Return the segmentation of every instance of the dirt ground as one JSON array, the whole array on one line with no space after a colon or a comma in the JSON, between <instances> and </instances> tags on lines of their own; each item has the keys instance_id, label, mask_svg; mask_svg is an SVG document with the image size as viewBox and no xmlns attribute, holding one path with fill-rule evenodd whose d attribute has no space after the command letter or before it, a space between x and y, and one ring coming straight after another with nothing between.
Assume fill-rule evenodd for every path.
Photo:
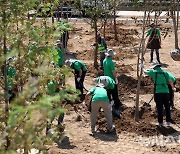
<instances>
[{"instance_id":1,"label":"dirt ground","mask_svg":"<svg viewBox=\"0 0 180 154\"><path fill-rule=\"evenodd\" d=\"M142 26L138 23L131 21L124 20L118 22L118 41L114 41L112 24L109 22L106 32L106 39L108 47L114 49L117 54L114 60L116 65L116 69L118 74L119 86L118 84L119 98L127 107L121 110L122 115L120 119L114 118L114 123L116 127L116 132L113 134L106 134L106 122L103 117L103 113L100 113L97 124L99 131L95 136L92 136L90 132L90 123L89 114L83 106L81 102L73 104L78 108L78 113L74 111L74 109L68 105L66 106L69 111L65 116L64 123L66 129L63 140L58 144L56 143L52 146L50 146L48 152L52 154L58 153L63 154L75 153L84 154L88 153L93 154L123 154L136 153L140 154L147 153L180 153L180 92L179 94L180 86L180 76L179 61L173 61L170 55L170 51L174 48L174 36L170 25L160 24L160 28L162 32L162 47L160 50L160 58L163 65L163 69L170 71L177 77L177 91L175 94L175 105L176 109L172 112L173 123L170 128L164 127L160 129L156 127L157 121L157 115L155 109L155 104L153 100L151 103L151 107L140 108L140 122L135 122L133 117L134 113L134 108L137 80L136 76L137 58L136 50L132 47L138 45L141 35L141 30ZM83 61L86 65L88 69L86 78L85 79L85 86L88 90L96 84L92 80L102 73L93 67L93 52L94 48L90 45L94 43L94 33L89 24L82 20L72 20L73 29L70 33L70 38L68 44L68 50L71 54L66 57L74 57ZM153 85L150 78L146 77L141 81L140 100L140 107L144 102L148 102L152 96L153 90ZM145 55L145 67L149 69L149 51ZM74 86L74 77L67 79L67 83ZM164 29L169 29L168 35L164 38L165 34Z\"/></svg>"}]
</instances>

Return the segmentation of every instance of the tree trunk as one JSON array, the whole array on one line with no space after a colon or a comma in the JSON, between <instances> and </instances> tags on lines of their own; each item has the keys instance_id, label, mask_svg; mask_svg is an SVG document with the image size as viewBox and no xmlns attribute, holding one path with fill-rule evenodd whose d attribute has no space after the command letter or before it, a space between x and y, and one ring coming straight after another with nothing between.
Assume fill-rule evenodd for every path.
<instances>
[{"instance_id":1,"label":"tree trunk","mask_svg":"<svg viewBox=\"0 0 180 154\"><path fill-rule=\"evenodd\" d=\"M139 65L141 61L141 65L142 64L144 60L145 46L145 41L144 37L145 35L146 19L146 11L144 12L143 27L142 36L140 45L138 54L137 67L137 73L138 81L136 95L135 110L135 118L134 116L135 121L139 121L139 101L140 85L143 72L141 68L139 71Z\"/></svg>"},{"instance_id":2,"label":"tree trunk","mask_svg":"<svg viewBox=\"0 0 180 154\"><path fill-rule=\"evenodd\" d=\"M97 68L98 66L97 59L98 47L97 34L97 21L95 18L94 22L95 36L95 40L96 44L94 52L94 67Z\"/></svg>"},{"instance_id":3,"label":"tree trunk","mask_svg":"<svg viewBox=\"0 0 180 154\"><path fill-rule=\"evenodd\" d=\"M114 5L113 15L114 23L114 38L117 42L118 40L117 30L116 17L116 9Z\"/></svg>"},{"instance_id":4,"label":"tree trunk","mask_svg":"<svg viewBox=\"0 0 180 154\"><path fill-rule=\"evenodd\" d=\"M7 65L5 60L3 69L4 73L4 92L5 108L5 122L6 128L8 128L8 124L9 110L9 106L8 93L8 89L7 74ZM6 22L7 22L6 15L6 7L3 11L3 17L2 19L4 31L3 38L3 48L4 56L6 56L7 50L7 41L6 30L7 32L6 27L7 29ZM5 147L7 151L8 149L10 145L9 133L6 137L6 145Z\"/></svg>"},{"instance_id":5,"label":"tree trunk","mask_svg":"<svg viewBox=\"0 0 180 154\"><path fill-rule=\"evenodd\" d=\"M178 35L177 31L178 27L177 28L176 17L177 19L175 11L171 10L171 16L173 23L174 30L175 40L175 49L179 49L178 42Z\"/></svg>"}]
</instances>

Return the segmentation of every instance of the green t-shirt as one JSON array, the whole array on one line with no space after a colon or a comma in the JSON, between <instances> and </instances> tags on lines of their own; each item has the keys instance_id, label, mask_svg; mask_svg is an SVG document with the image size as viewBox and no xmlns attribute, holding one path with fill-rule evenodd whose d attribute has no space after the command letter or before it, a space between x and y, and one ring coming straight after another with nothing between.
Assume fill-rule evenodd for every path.
<instances>
[{"instance_id":1,"label":"green t-shirt","mask_svg":"<svg viewBox=\"0 0 180 154\"><path fill-rule=\"evenodd\" d=\"M72 64L73 62L72 67L72 68L78 71L82 70L81 69L81 67L83 71L86 71L87 69L84 63L78 60L72 60Z\"/></svg>"},{"instance_id":2,"label":"green t-shirt","mask_svg":"<svg viewBox=\"0 0 180 154\"><path fill-rule=\"evenodd\" d=\"M115 82L114 74L113 76L112 70L113 72L115 70L115 66L114 63L110 57L108 57L104 59L103 63L104 71L104 75L107 76L111 77Z\"/></svg>"},{"instance_id":3,"label":"green t-shirt","mask_svg":"<svg viewBox=\"0 0 180 154\"><path fill-rule=\"evenodd\" d=\"M165 71L158 67L159 68L157 68L154 70L149 70L147 71L147 75L152 77L154 84L155 82L156 81L155 89L156 89L155 93L169 93L168 87L169 79L170 79L169 74ZM156 76L156 72L157 74L157 79Z\"/></svg>"},{"instance_id":4,"label":"green t-shirt","mask_svg":"<svg viewBox=\"0 0 180 154\"><path fill-rule=\"evenodd\" d=\"M58 66L60 66L60 67L64 65L64 59L62 49L58 48L57 50L59 57L58 62Z\"/></svg>"},{"instance_id":5,"label":"green t-shirt","mask_svg":"<svg viewBox=\"0 0 180 154\"><path fill-rule=\"evenodd\" d=\"M108 91L108 89L113 90L114 88L115 82L111 77L107 76L101 76L97 78L98 84L101 77L105 77L107 82L108 82L108 85L105 87Z\"/></svg>"},{"instance_id":6,"label":"green t-shirt","mask_svg":"<svg viewBox=\"0 0 180 154\"><path fill-rule=\"evenodd\" d=\"M151 28L146 32L147 34L148 37L152 32L153 29ZM160 31L157 27L156 30L156 36L160 36Z\"/></svg>"},{"instance_id":7,"label":"green t-shirt","mask_svg":"<svg viewBox=\"0 0 180 154\"><path fill-rule=\"evenodd\" d=\"M46 89L48 94L52 96L55 95L56 91L57 85L54 81L50 80L47 85L47 89Z\"/></svg>"},{"instance_id":8,"label":"green t-shirt","mask_svg":"<svg viewBox=\"0 0 180 154\"><path fill-rule=\"evenodd\" d=\"M177 80L176 79L172 73L168 72L166 72L170 75L169 76L173 83Z\"/></svg>"},{"instance_id":9,"label":"green t-shirt","mask_svg":"<svg viewBox=\"0 0 180 154\"><path fill-rule=\"evenodd\" d=\"M89 91L92 95L92 102L99 101L103 101L109 103L109 98L108 100L107 92L104 88L100 87L95 87L89 90L91 91Z\"/></svg>"},{"instance_id":10,"label":"green t-shirt","mask_svg":"<svg viewBox=\"0 0 180 154\"><path fill-rule=\"evenodd\" d=\"M13 78L15 77L16 73L16 69L15 68L11 66L7 66L7 82L8 90L12 90L13 88Z\"/></svg>"}]
</instances>

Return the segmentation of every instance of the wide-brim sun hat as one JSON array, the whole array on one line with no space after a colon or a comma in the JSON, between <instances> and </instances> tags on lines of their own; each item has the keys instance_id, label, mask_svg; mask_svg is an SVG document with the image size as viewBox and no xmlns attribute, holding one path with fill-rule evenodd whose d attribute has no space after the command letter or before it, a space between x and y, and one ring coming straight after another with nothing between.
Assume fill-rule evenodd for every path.
<instances>
[{"instance_id":1,"label":"wide-brim sun hat","mask_svg":"<svg viewBox=\"0 0 180 154\"><path fill-rule=\"evenodd\" d=\"M107 56L113 56L117 54L111 49L108 49L107 53L104 54Z\"/></svg>"},{"instance_id":2,"label":"wide-brim sun hat","mask_svg":"<svg viewBox=\"0 0 180 154\"><path fill-rule=\"evenodd\" d=\"M66 60L65 63L67 66L71 67L73 62L72 63L72 59L68 59L70 60Z\"/></svg>"},{"instance_id":3,"label":"wide-brim sun hat","mask_svg":"<svg viewBox=\"0 0 180 154\"><path fill-rule=\"evenodd\" d=\"M55 44L55 45L62 44L61 40L57 40Z\"/></svg>"},{"instance_id":4,"label":"wide-brim sun hat","mask_svg":"<svg viewBox=\"0 0 180 154\"><path fill-rule=\"evenodd\" d=\"M106 87L108 84L108 82L105 76L101 76L99 80L99 83L101 83Z\"/></svg>"},{"instance_id":5,"label":"wide-brim sun hat","mask_svg":"<svg viewBox=\"0 0 180 154\"><path fill-rule=\"evenodd\" d=\"M157 62L155 62L155 64L154 62L150 68L153 69L156 67L161 67L161 64Z\"/></svg>"},{"instance_id":6,"label":"wide-brim sun hat","mask_svg":"<svg viewBox=\"0 0 180 154\"><path fill-rule=\"evenodd\" d=\"M97 86L103 88L106 86L102 83L98 83Z\"/></svg>"}]
</instances>

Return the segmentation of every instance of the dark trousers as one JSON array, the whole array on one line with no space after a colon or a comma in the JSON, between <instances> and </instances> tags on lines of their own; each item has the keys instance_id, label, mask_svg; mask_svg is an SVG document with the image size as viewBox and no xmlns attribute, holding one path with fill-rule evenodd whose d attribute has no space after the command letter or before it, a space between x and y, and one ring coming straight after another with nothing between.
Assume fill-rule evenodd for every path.
<instances>
[{"instance_id":1,"label":"dark trousers","mask_svg":"<svg viewBox=\"0 0 180 154\"><path fill-rule=\"evenodd\" d=\"M110 101L113 100L114 100L114 107L115 109L119 109L119 108L121 105L121 103L118 96L118 91L116 83L115 86L113 90L108 89L107 92L108 97ZM111 97L112 95L112 99Z\"/></svg>"},{"instance_id":2,"label":"dark trousers","mask_svg":"<svg viewBox=\"0 0 180 154\"><path fill-rule=\"evenodd\" d=\"M58 127L62 127L62 125L64 118L64 113L63 113L59 115L58 120ZM52 123L55 117L52 119L52 120L47 122L46 131L46 135L48 132L51 128Z\"/></svg>"},{"instance_id":3,"label":"dark trousers","mask_svg":"<svg viewBox=\"0 0 180 154\"><path fill-rule=\"evenodd\" d=\"M169 101L169 93L157 93L154 95L154 99L156 103L156 107L158 115L158 121L159 123L163 123L163 106L164 106L166 114L166 122L170 122L171 120L170 108Z\"/></svg>"},{"instance_id":4,"label":"dark trousers","mask_svg":"<svg viewBox=\"0 0 180 154\"><path fill-rule=\"evenodd\" d=\"M173 107L174 105L174 92L170 84L168 84L169 94L169 98L170 106ZM174 86L176 83L175 81Z\"/></svg>"},{"instance_id":5,"label":"dark trousers","mask_svg":"<svg viewBox=\"0 0 180 154\"><path fill-rule=\"evenodd\" d=\"M150 56L151 60L150 58L151 63L153 60L153 54L154 50L156 51L156 57L158 62L160 63L160 62L159 49L152 49L151 48Z\"/></svg>"},{"instance_id":6,"label":"dark trousers","mask_svg":"<svg viewBox=\"0 0 180 154\"><path fill-rule=\"evenodd\" d=\"M100 67L103 68L103 61L105 58L105 52L100 52Z\"/></svg>"},{"instance_id":7,"label":"dark trousers","mask_svg":"<svg viewBox=\"0 0 180 154\"><path fill-rule=\"evenodd\" d=\"M79 83L77 80L77 79L79 76L79 71L75 71L75 83L76 89L80 90L81 92L81 94L83 94L83 90L84 84L83 85L86 73L86 71L82 71L82 75Z\"/></svg>"}]
</instances>

